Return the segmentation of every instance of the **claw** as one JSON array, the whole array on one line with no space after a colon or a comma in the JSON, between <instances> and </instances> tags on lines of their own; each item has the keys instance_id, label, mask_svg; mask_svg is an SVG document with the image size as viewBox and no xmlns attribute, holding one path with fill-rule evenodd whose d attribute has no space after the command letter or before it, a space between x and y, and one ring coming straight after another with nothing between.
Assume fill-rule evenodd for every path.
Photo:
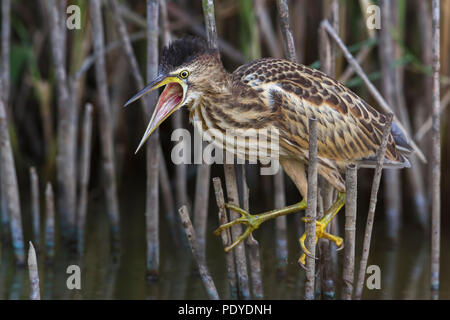
<instances>
[{"instance_id":1,"label":"claw","mask_svg":"<svg viewBox=\"0 0 450 320\"><path fill-rule=\"evenodd\" d=\"M326 225L320 221L316 221L316 234L315 243L317 243L319 238L324 238L334 242L338 247L337 251L342 250L344 246L343 243L343 239L339 237L330 234L325 231ZM298 261L301 266L304 267L306 263L306 256L317 261L319 259L313 256L312 256L310 251L306 248L305 244L306 236L306 231L299 240L303 253ZM308 222L312 220L307 217L303 217L301 221Z\"/></svg>"},{"instance_id":2,"label":"claw","mask_svg":"<svg viewBox=\"0 0 450 320\"><path fill-rule=\"evenodd\" d=\"M242 234L229 246L225 247L225 252L229 252L248 237L254 230L258 228L260 223L258 223L258 217L256 214L255 216L250 214L246 211L234 205L226 203L225 207L238 213L242 216L241 217L220 226L213 233L218 236L223 231L228 228L232 227L234 225L239 224L243 224L247 225L247 227L243 234Z\"/></svg>"}]
</instances>

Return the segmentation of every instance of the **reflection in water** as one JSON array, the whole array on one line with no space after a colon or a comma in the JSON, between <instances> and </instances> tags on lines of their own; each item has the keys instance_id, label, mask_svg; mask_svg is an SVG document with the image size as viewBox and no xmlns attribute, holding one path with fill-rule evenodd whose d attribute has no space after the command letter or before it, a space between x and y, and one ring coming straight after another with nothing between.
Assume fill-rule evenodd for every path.
<instances>
[{"instance_id":1,"label":"reflection in water","mask_svg":"<svg viewBox=\"0 0 450 320\"><path fill-rule=\"evenodd\" d=\"M419 295L420 291L418 290L421 285L420 279L427 278L424 271L427 264L427 253L425 244L426 242L419 241L419 244L416 249L415 256L412 263L409 271L406 278L408 283L402 293L402 299L412 300L413 299L419 299L420 297Z\"/></svg>"},{"instance_id":2,"label":"reflection in water","mask_svg":"<svg viewBox=\"0 0 450 320\"><path fill-rule=\"evenodd\" d=\"M140 209L127 211L122 223L123 236L121 242L122 251L120 255L111 255L107 218L102 209L95 206L90 212L87 229L86 251L82 259L61 249L65 247L59 243L53 263L47 264L42 253L38 252L41 287L41 298L46 299L206 299L207 296L197 272L189 250L176 245L172 240L165 219L161 219L161 258L160 281L146 284L145 273L145 224L144 215ZM380 218L375 224L369 264L380 265L382 290L364 290L363 299L431 299L429 287L429 242L423 240L426 236L412 226L403 225L401 241L393 248L388 246L383 228L384 221ZM268 299L303 299L305 274L297 263L300 252L298 241L296 217L288 215L288 262L285 277L281 278L277 275L273 222L267 222L264 227L256 231L256 237L260 243L264 296ZM0 262L0 299L28 299L28 273L26 269L15 267L9 246L3 246ZM221 298L229 298L229 292L223 248L220 239L211 233L217 225L216 208L211 203L207 242L207 263ZM72 264L80 265L81 271L81 290L68 290L66 284L68 276L67 267ZM446 275L442 273L440 299L450 299L450 286ZM358 267L363 228L358 227L356 262ZM443 241L442 271L448 263L448 258L444 255L448 246L446 241ZM338 288L336 296L340 298L341 275L337 275L336 284ZM338 254L341 264L343 254L341 250ZM142 202L130 201L138 206ZM342 273L342 265L337 269ZM341 217L341 230L344 221Z\"/></svg>"}]
</instances>

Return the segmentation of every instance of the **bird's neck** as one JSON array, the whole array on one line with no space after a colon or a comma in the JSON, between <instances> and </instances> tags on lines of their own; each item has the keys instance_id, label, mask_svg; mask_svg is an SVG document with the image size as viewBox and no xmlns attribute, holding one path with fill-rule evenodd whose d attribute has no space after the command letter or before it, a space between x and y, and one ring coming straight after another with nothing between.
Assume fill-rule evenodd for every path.
<instances>
[{"instance_id":1,"label":"bird's neck","mask_svg":"<svg viewBox=\"0 0 450 320\"><path fill-rule=\"evenodd\" d=\"M189 100L185 103L188 109L191 117L198 108L206 107L213 103L217 103L218 100L225 101L229 101L232 96L232 88L231 75L222 67L216 69L210 76L207 80L203 81L201 85L194 85L192 88L192 92L189 96Z\"/></svg>"}]
</instances>

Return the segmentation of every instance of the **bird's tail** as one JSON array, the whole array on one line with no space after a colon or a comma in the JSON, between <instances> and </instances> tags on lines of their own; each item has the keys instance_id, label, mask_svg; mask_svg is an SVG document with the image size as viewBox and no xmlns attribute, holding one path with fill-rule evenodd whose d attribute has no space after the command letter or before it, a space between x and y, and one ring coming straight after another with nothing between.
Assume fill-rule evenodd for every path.
<instances>
[{"instance_id":1,"label":"bird's tail","mask_svg":"<svg viewBox=\"0 0 450 320\"><path fill-rule=\"evenodd\" d=\"M385 158L383 164L383 168L392 169L408 168L411 166L407 156L411 155L415 151L413 146L410 144L408 139L397 123L393 121L392 125L391 132L395 145L398 154L395 160ZM363 159L358 162L358 166L364 168L375 168L377 160L376 154L375 156L368 158Z\"/></svg>"}]
</instances>

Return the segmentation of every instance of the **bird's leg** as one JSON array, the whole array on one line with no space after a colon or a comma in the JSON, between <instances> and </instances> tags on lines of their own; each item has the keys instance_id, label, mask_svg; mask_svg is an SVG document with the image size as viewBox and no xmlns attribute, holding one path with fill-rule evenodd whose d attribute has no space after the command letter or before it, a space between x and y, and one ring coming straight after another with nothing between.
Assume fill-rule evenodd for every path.
<instances>
[{"instance_id":1,"label":"bird's leg","mask_svg":"<svg viewBox=\"0 0 450 320\"><path fill-rule=\"evenodd\" d=\"M341 249L343 248L343 238L339 237L326 232L326 228L329 223L335 216L345 204L345 193L339 193L337 201L333 204L324 217L318 221L316 221L316 236L315 240L316 244L319 238L324 238L329 240L335 242L338 248ZM310 251L306 248L305 244L306 236L306 231L299 240L303 253L299 260L300 265L305 265L306 255L310 256ZM301 219L305 222L308 222L308 218Z\"/></svg>"},{"instance_id":2,"label":"bird's leg","mask_svg":"<svg viewBox=\"0 0 450 320\"><path fill-rule=\"evenodd\" d=\"M225 204L225 207L238 213L242 216L228 223L221 225L214 233L218 236L224 230L236 224L246 224L247 228L244 233L235 240L231 245L226 247L225 250L227 253L244 240L256 229L260 226L260 224L270 219L296 212L301 211L307 207L306 200L302 200L302 201L290 206L280 209L273 210L262 214L253 215L242 209L233 205L229 204Z\"/></svg>"}]
</instances>

